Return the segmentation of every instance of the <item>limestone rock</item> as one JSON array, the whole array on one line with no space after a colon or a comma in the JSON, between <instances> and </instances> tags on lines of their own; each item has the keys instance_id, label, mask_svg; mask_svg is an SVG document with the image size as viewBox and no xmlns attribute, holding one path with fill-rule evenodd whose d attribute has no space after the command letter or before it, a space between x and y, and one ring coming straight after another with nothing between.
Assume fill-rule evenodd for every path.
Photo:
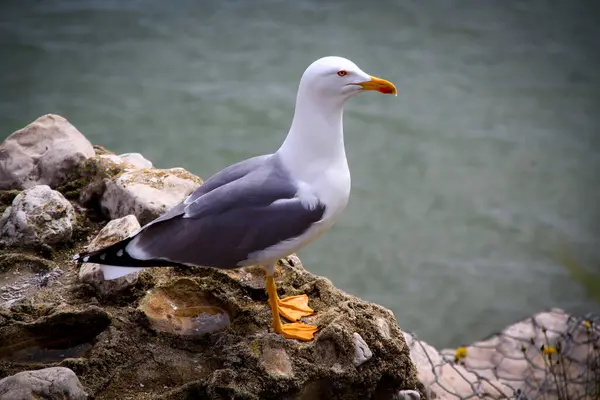
<instances>
[{"instance_id":1,"label":"limestone rock","mask_svg":"<svg viewBox=\"0 0 600 400\"><path fill-rule=\"evenodd\" d=\"M143 226L186 198L190 194L202 183L201 179L181 168L173 168L164 170L156 169L142 169L127 171L114 180L107 183L106 188L101 199L101 207L104 213L112 219L119 218L131 214L135 215Z\"/></svg>"},{"instance_id":2,"label":"limestone rock","mask_svg":"<svg viewBox=\"0 0 600 400\"><path fill-rule=\"evenodd\" d=\"M79 272L79 281L92 285L99 294L103 296L108 296L122 291L136 284L140 272L136 272L113 280L104 280L103 272L98 264L90 263L85 263L81 268ZM128 216L110 221L98 234L87 247L87 251L95 251L115 243L127 237L132 233L141 227L134 215L128 215Z\"/></svg>"},{"instance_id":3,"label":"limestone rock","mask_svg":"<svg viewBox=\"0 0 600 400\"><path fill-rule=\"evenodd\" d=\"M48 185L39 185L21 192L13 201L12 205L5 210L0 220L0 242L6 245L28 245L45 244L52 245L71 240L75 215L72 205L58 192L53 190Z\"/></svg>"},{"instance_id":4,"label":"limestone rock","mask_svg":"<svg viewBox=\"0 0 600 400\"><path fill-rule=\"evenodd\" d=\"M52 367L39 370L21 372L0 380L0 399L20 400L49 399L58 399L83 400L88 398L79 380L73 371L67 368L61 367Z\"/></svg>"},{"instance_id":5,"label":"limestone rock","mask_svg":"<svg viewBox=\"0 0 600 400\"><path fill-rule=\"evenodd\" d=\"M134 167L142 169L147 168L152 168L153 166L152 162L146 159L142 154L138 153L127 153L119 155L122 160L133 165Z\"/></svg>"},{"instance_id":6,"label":"limestone rock","mask_svg":"<svg viewBox=\"0 0 600 400\"><path fill-rule=\"evenodd\" d=\"M0 144L0 190L13 189L25 189L38 185L47 185L54 188L65 183L73 169L77 167L79 163L95 154L92 144L72 125L64 117L48 114L40 117L30 124L12 134Z\"/></svg>"}]
</instances>

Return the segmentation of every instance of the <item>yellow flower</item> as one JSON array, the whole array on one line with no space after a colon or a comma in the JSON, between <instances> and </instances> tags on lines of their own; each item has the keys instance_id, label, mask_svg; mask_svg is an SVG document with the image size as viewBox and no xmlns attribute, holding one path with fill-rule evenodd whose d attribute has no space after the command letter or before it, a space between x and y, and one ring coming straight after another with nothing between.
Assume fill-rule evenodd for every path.
<instances>
[{"instance_id":1,"label":"yellow flower","mask_svg":"<svg viewBox=\"0 0 600 400\"><path fill-rule=\"evenodd\" d=\"M556 347L550 346L543 346L542 349L543 354L548 355L554 354L558 352L557 351Z\"/></svg>"},{"instance_id":2,"label":"yellow flower","mask_svg":"<svg viewBox=\"0 0 600 400\"><path fill-rule=\"evenodd\" d=\"M583 324L588 332L591 328L592 324L589 320L585 320L583 323Z\"/></svg>"},{"instance_id":3,"label":"yellow flower","mask_svg":"<svg viewBox=\"0 0 600 400\"><path fill-rule=\"evenodd\" d=\"M467 357L467 351L466 347L462 346L458 348L457 348L455 352L455 362L458 362Z\"/></svg>"}]
</instances>

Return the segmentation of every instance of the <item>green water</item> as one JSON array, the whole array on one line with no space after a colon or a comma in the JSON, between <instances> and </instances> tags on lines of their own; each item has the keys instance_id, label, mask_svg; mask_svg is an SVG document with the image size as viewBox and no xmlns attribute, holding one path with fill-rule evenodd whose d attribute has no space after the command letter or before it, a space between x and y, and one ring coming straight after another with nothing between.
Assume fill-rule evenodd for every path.
<instances>
[{"instance_id":1,"label":"green water","mask_svg":"<svg viewBox=\"0 0 600 400\"><path fill-rule=\"evenodd\" d=\"M353 183L350 205L340 222L326 235L299 253L308 270L329 277L339 288L392 309L402 328L413 331L436 346L450 346L477 340L532 312L556 305L577 313L600 310L596 288L576 278L600 274L600 33L598 2L493 1L224 1L6 0L0 6L0 139L42 114L52 112L65 116L92 141L118 152L141 152L159 167L181 166L205 178L234 161L275 150L284 138L292 116L297 82L305 67L318 57L333 54L349 57L367 72L393 81L399 88L398 98L369 93L350 100L345 113L346 142ZM586 270L575 275L560 262L565 251Z\"/></svg>"}]
</instances>

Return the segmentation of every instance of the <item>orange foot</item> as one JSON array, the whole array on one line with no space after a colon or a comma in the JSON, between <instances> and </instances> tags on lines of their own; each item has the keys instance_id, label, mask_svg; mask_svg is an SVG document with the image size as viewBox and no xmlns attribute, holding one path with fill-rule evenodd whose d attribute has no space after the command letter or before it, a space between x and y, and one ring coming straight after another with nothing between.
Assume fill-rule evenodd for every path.
<instances>
[{"instance_id":1,"label":"orange foot","mask_svg":"<svg viewBox=\"0 0 600 400\"><path fill-rule=\"evenodd\" d=\"M313 315L316 312L308 306L309 297L305 294L301 294L303 295L292 296L282 299L277 299L279 314L285 318L290 321L298 321L301 317Z\"/></svg>"},{"instance_id":2,"label":"orange foot","mask_svg":"<svg viewBox=\"0 0 600 400\"><path fill-rule=\"evenodd\" d=\"M282 324L278 327L274 326L275 332L281 334L288 339L295 339L303 341L310 341L314 339L314 335L318 330L317 326L310 325L299 322L293 322L295 323Z\"/></svg>"}]
</instances>

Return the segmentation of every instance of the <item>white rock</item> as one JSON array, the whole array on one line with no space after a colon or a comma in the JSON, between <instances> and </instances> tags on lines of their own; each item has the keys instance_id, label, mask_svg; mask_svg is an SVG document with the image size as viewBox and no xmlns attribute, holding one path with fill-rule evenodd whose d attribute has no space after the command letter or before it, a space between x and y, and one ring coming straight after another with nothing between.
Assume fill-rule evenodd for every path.
<instances>
[{"instance_id":1,"label":"white rock","mask_svg":"<svg viewBox=\"0 0 600 400\"><path fill-rule=\"evenodd\" d=\"M0 144L0 190L13 189L24 189L43 184L48 185L53 188L66 183L69 174L82 161L95 155L92 144L72 125L63 117L47 113L30 124L12 134Z\"/></svg>"},{"instance_id":2,"label":"white rock","mask_svg":"<svg viewBox=\"0 0 600 400\"><path fill-rule=\"evenodd\" d=\"M14 245L55 244L67 241L71 239L73 229L72 225L75 220L75 214L72 206L59 192L52 190L48 185L39 185L24 191L15 197L11 206L6 209L0 219L0 242L7 245Z\"/></svg>"},{"instance_id":3,"label":"white rock","mask_svg":"<svg viewBox=\"0 0 600 400\"><path fill-rule=\"evenodd\" d=\"M420 400L421 396L420 396L419 392L418 392L414 390L401 390L403 391L399 391L395 397L395 399L400 400Z\"/></svg>"},{"instance_id":4,"label":"white rock","mask_svg":"<svg viewBox=\"0 0 600 400\"><path fill-rule=\"evenodd\" d=\"M22 400L45 399L57 399L86 400L88 396L85 391L79 380L73 371L64 367L53 367L31 371L24 371L0 380L0 399Z\"/></svg>"},{"instance_id":5,"label":"white rock","mask_svg":"<svg viewBox=\"0 0 600 400\"><path fill-rule=\"evenodd\" d=\"M101 207L104 213L112 219L123 217L131 214L135 215L142 225L146 224L183 200L203 183L201 179L181 168L173 168L164 170L154 169L141 169L128 171L119 176L116 180L108 182L101 199Z\"/></svg>"},{"instance_id":6,"label":"white rock","mask_svg":"<svg viewBox=\"0 0 600 400\"><path fill-rule=\"evenodd\" d=\"M92 285L99 294L103 296L108 296L122 291L136 284L139 276L139 272L135 272L114 280L105 280L100 265L92 263L86 263L81 268L79 272L79 281ZM141 227L135 216L129 215L122 218L110 221L98 234L90 243L87 248L88 251L95 251L115 243L125 238Z\"/></svg>"},{"instance_id":7,"label":"white rock","mask_svg":"<svg viewBox=\"0 0 600 400\"><path fill-rule=\"evenodd\" d=\"M142 168L140 169L149 168L153 168L152 162L146 159L142 154L138 153L127 153L119 155L122 160L126 162L131 164L137 168Z\"/></svg>"},{"instance_id":8,"label":"white rock","mask_svg":"<svg viewBox=\"0 0 600 400\"><path fill-rule=\"evenodd\" d=\"M367 361L373 356L372 352L362 337L357 332L353 332L353 337L355 348L355 353L353 362L356 367L358 367Z\"/></svg>"}]
</instances>

